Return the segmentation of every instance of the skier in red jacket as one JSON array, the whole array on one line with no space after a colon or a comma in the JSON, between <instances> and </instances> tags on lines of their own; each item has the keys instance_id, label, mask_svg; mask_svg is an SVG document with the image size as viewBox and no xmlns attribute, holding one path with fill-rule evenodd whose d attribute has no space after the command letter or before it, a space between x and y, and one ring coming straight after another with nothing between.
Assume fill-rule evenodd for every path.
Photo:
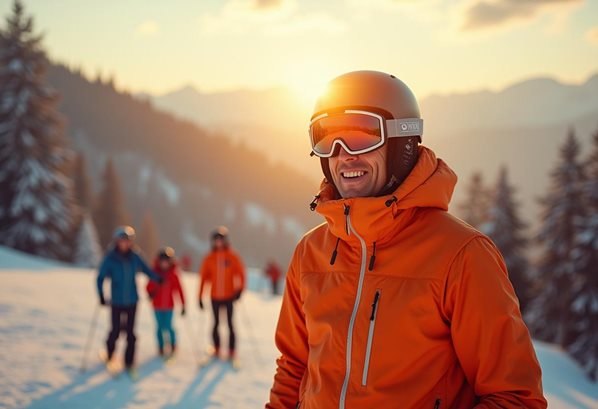
<instances>
[{"instance_id":1,"label":"skier in red jacket","mask_svg":"<svg viewBox=\"0 0 598 409\"><path fill-rule=\"evenodd\" d=\"M271 284L272 294L277 296L279 293L279 281L281 277L281 271L278 265L275 260L270 260L265 268L264 275L270 280Z\"/></svg>"},{"instance_id":2,"label":"skier in red jacket","mask_svg":"<svg viewBox=\"0 0 598 409\"><path fill-rule=\"evenodd\" d=\"M178 275L178 270L175 258L175 251L170 247L166 247L160 250L155 261L154 270L163 278L163 282L160 284L150 281L147 286L147 291L152 301L154 309L157 326L157 338L160 357L165 355L164 332L168 333L170 348L168 357L170 357L176 352L176 334L172 324L174 304L174 294L177 293L182 307L181 315L185 316L185 301L183 292Z\"/></svg>"}]
</instances>

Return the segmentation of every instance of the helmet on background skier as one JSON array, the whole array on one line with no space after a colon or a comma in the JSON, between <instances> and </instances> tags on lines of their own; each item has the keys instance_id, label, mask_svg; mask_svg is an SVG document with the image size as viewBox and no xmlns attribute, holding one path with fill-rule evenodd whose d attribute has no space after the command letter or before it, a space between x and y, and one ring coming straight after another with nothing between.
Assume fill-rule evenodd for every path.
<instances>
[{"instance_id":1,"label":"helmet on background skier","mask_svg":"<svg viewBox=\"0 0 598 409\"><path fill-rule=\"evenodd\" d=\"M211 238L212 242L213 242L219 239L223 241L226 247L227 244L228 246L229 238L229 231L227 227L223 226L220 226L216 228L216 229L212 231Z\"/></svg>"},{"instance_id":2,"label":"helmet on background skier","mask_svg":"<svg viewBox=\"0 0 598 409\"><path fill-rule=\"evenodd\" d=\"M388 145L387 164L388 179L379 195L388 194L397 188L414 167L418 157L417 145L421 140L423 125L417 100L407 85L393 75L375 71L353 71L334 78L316 101L310 124L310 138L312 145L312 155L319 156L323 173L329 183L334 184L327 159L337 153L340 145L351 154L365 153L384 145ZM361 127L365 121L371 123L372 118L376 125L378 140L368 135L365 139L362 132L354 144L359 147L353 148L350 141L345 140L338 130L346 120L347 131L357 126ZM324 136L324 150L320 149L313 137L317 133ZM318 123L322 118L332 123L329 132Z\"/></svg>"},{"instance_id":3,"label":"helmet on background skier","mask_svg":"<svg viewBox=\"0 0 598 409\"><path fill-rule=\"evenodd\" d=\"M132 226L125 225L117 227L114 231L113 236L114 241L115 240L130 240L130 241L134 240L136 236L135 230Z\"/></svg>"},{"instance_id":4,"label":"helmet on background skier","mask_svg":"<svg viewBox=\"0 0 598 409\"><path fill-rule=\"evenodd\" d=\"M163 248L158 251L158 260L163 261L174 261L175 257L175 250L171 247L168 246Z\"/></svg>"}]
</instances>

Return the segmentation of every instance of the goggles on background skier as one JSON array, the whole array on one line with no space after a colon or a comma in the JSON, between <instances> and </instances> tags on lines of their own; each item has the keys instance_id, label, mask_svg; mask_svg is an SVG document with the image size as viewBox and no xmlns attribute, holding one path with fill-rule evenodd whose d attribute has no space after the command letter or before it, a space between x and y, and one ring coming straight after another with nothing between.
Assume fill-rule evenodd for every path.
<instances>
[{"instance_id":1,"label":"goggles on background skier","mask_svg":"<svg viewBox=\"0 0 598 409\"><path fill-rule=\"evenodd\" d=\"M376 113L360 110L345 110L344 112L331 114L324 113L315 117L310 123L309 132L312 149L312 153L319 157L326 158L332 157L337 144L341 146L349 153L355 155L365 153L375 150L384 144L388 138L395 137L421 136L423 131L423 120L419 118L386 119L382 116Z\"/></svg>"}]
</instances>

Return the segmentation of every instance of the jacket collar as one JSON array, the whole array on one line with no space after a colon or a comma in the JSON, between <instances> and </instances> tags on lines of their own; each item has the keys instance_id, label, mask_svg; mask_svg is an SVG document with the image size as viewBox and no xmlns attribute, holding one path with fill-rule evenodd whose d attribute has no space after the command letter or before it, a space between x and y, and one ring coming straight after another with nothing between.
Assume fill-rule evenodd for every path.
<instances>
[{"instance_id":1,"label":"jacket collar","mask_svg":"<svg viewBox=\"0 0 598 409\"><path fill-rule=\"evenodd\" d=\"M442 160L437 158L432 150L423 146L419 146L419 158L413 170L398 188L391 194L378 197L365 197L342 199L334 199L334 187L325 180L322 182L316 209L325 219L332 234L349 243L354 243L358 241L357 237L349 232L348 226L347 211L350 218L351 227L368 243L382 241L393 236L395 231L408 222L415 209L423 207L438 208L446 211L457 181L457 176Z\"/></svg>"}]
</instances>

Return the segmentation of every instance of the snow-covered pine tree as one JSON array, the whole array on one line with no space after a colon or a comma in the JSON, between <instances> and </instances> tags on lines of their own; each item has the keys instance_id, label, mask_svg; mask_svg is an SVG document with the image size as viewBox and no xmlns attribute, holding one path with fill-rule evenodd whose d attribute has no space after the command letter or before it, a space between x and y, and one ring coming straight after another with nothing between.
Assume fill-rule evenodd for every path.
<instances>
[{"instance_id":1,"label":"snow-covered pine tree","mask_svg":"<svg viewBox=\"0 0 598 409\"><path fill-rule=\"evenodd\" d=\"M158 231L153 216L152 212L148 210L145 213L137 237L139 246L147 258L153 258L156 254L160 245L160 241Z\"/></svg>"},{"instance_id":2,"label":"snow-covered pine tree","mask_svg":"<svg viewBox=\"0 0 598 409\"><path fill-rule=\"evenodd\" d=\"M74 220L76 213L69 170L72 153L63 134L63 122L56 108L58 96L45 82L45 76L49 62L41 46L42 37L34 33L33 19L25 14L21 1L15 0L11 13L6 20L6 26L0 29L0 192L0 243L27 252L51 258L66 260L71 258L71 237L75 228Z\"/></svg>"},{"instance_id":3,"label":"snow-covered pine tree","mask_svg":"<svg viewBox=\"0 0 598 409\"><path fill-rule=\"evenodd\" d=\"M514 197L514 188L509 184L507 168L503 166L500 170L497 183L492 193L492 199L488 213L488 220L480 226L480 230L489 236L498 247L504 259L509 272L509 276L520 302L521 311L524 312L527 306L529 298L529 264L525 254L528 244L528 240L525 235L526 224L521 219L519 215L519 207Z\"/></svg>"},{"instance_id":4,"label":"snow-covered pine tree","mask_svg":"<svg viewBox=\"0 0 598 409\"><path fill-rule=\"evenodd\" d=\"M103 253L100 247L97 233L95 225L88 211L86 211L80 222L78 231L76 236L75 249L73 256L72 262L76 265L83 267L89 267L94 268L98 266Z\"/></svg>"},{"instance_id":5,"label":"snow-covered pine tree","mask_svg":"<svg viewBox=\"0 0 598 409\"><path fill-rule=\"evenodd\" d=\"M578 279L576 261L579 250L579 236L586 213L583 191L584 171L579 157L580 147L572 129L560 149L559 162L551 174L551 185L549 193L540 201L543 207L543 222L538 238L543 252L538 268L534 298L530 303L527 316L529 326L536 337L566 347L572 343L573 329L571 311L573 289Z\"/></svg>"},{"instance_id":6,"label":"snow-covered pine tree","mask_svg":"<svg viewBox=\"0 0 598 409\"><path fill-rule=\"evenodd\" d=\"M471 176L469 183L466 189L466 196L462 203L458 206L460 217L474 227L478 228L488 219L489 195L488 191L484 185L483 177L480 171L475 171Z\"/></svg>"},{"instance_id":7,"label":"snow-covered pine tree","mask_svg":"<svg viewBox=\"0 0 598 409\"><path fill-rule=\"evenodd\" d=\"M100 244L103 248L107 247L111 241L114 229L120 225L124 225L129 223L129 217L125 207L123 195L121 188L121 183L111 158L109 158L106 163L103 178L103 186L95 203L94 220L97 227Z\"/></svg>"},{"instance_id":8,"label":"snow-covered pine tree","mask_svg":"<svg viewBox=\"0 0 598 409\"><path fill-rule=\"evenodd\" d=\"M582 229L579 235L580 249L575 272L581 277L573 289L572 304L575 339L567 350L584 368L590 378L594 381L598 380L598 130L593 135L593 149L585 164L585 174L587 178L583 190L588 208L582 225Z\"/></svg>"},{"instance_id":9,"label":"snow-covered pine tree","mask_svg":"<svg viewBox=\"0 0 598 409\"><path fill-rule=\"evenodd\" d=\"M91 182L87 168L85 157L83 153L78 153L75 159L73 168L74 194L79 206L83 209L90 211L93 209L93 197L92 193Z\"/></svg>"}]
</instances>

